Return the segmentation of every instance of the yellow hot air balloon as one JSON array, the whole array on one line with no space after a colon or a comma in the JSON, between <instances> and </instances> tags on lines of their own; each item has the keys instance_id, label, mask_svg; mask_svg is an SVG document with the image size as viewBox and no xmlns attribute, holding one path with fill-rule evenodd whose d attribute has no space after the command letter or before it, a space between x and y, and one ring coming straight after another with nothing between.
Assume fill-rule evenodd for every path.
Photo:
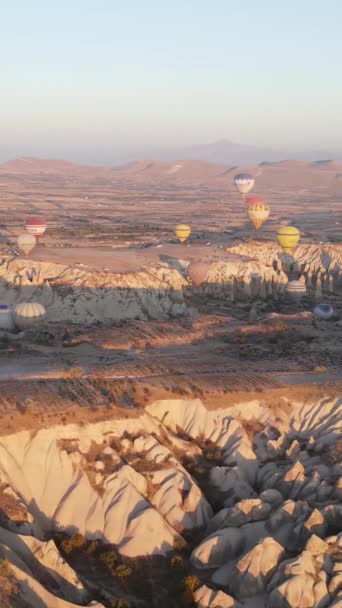
<instances>
[{"instance_id":1,"label":"yellow hot air balloon","mask_svg":"<svg viewBox=\"0 0 342 608\"><path fill-rule=\"evenodd\" d=\"M183 224L178 224L175 229L175 233L178 239L182 243L186 241L189 236L191 232L191 230L190 226Z\"/></svg>"},{"instance_id":2,"label":"yellow hot air balloon","mask_svg":"<svg viewBox=\"0 0 342 608\"><path fill-rule=\"evenodd\" d=\"M277 240L282 249L286 253L290 253L292 249L296 246L300 238L300 232L296 227L292 226L281 226L277 231Z\"/></svg>"},{"instance_id":3,"label":"yellow hot air balloon","mask_svg":"<svg viewBox=\"0 0 342 608\"><path fill-rule=\"evenodd\" d=\"M46 315L46 311L43 305L39 303L33 302L31 303L22 303L17 305L14 312L16 325L21 329L25 329L37 325L45 319Z\"/></svg>"},{"instance_id":4,"label":"yellow hot air balloon","mask_svg":"<svg viewBox=\"0 0 342 608\"><path fill-rule=\"evenodd\" d=\"M253 224L257 231L260 228L268 217L270 212L269 206L261 199L256 197L246 200L251 202L248 205L247 212L250 220Z\"/></svg>"},{"instance_id":5,"label":"yellow hot air balloon","mask_svg":"<svg viewBox=\"0 0 342 608\"><path fill-rule=\"evenodd\" d=\"M19 249L24 252L25 255L29 255L29 254L33 249L36 245L36 241L35 237L31 234L27 233L23 233L18 236L17 240L17 244Z\"/></svg>"}]
</instances>

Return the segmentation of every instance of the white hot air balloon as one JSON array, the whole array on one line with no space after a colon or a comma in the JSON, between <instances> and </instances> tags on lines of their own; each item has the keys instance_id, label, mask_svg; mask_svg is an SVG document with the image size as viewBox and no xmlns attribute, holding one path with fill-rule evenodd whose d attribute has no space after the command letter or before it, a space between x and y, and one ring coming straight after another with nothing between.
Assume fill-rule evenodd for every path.
<instances>
[{"instance_id":1,"label":"white hot air balloon","mask_svg":"<svg viewBox=\"0 0 342 608\"><path fill-rule=\"evenodd\" d=\"M12 311L10 307L8 305L4 304L0 304L0 329L2 330L6 330L11 331L14 327L14 321Z\"/></svg>"},{"instance_id":2,"label":"white hot air balloon","mask_svg":"<svg viewBox=\"0 0 342 608\"><path fill-rule=\"evenodd\" d=\"M18 236L17 241L18 248L26 255L30 255L28 254L33 250L36 245L36 239L32 234L28 233L23 233Z\"/></svg>"},{"instance_id":3,"label":"white hot air balloon","mask_svg":"<svg viewBox=\"0 0 342 608\"><path fill-rule=\"evenodd\" d=\"M46 311L43 305L39 303L33 302L31 303L24 303L18 304L15 308L15 323L20 329L24 329L32 327L39 324L45 319L46 315Z\"/></svg>"},{"instance_id":4,"label":"white hot air balloon","mask_svg":"<svg viewBox=\"0 0 342 608\"><path fill-rule=\"evenodd\" d=\"M242 198L245 198L248 192L253 188L255 181L254 177L250 174L246 173L240 173L234 176L234 184L240 194Z\"/></svg>"},{"instance_id":5,"label":"white hot air balloon","mask_svg":"<svg viewBox=\"0 0 342 608\"><path fill-rule=\"evenodd\" d=\"M334 310L332 306L328 304L318 304L314 309L314 316L318 319L327 320L331 319L334 315Z\"/></svg>"},{"instance_id":6,"label":"white hot air balloon","mask_svg":"<svg viewBox=\"0 0 342 608\"><path fill-rule=\"evenodd\" d=\"M286 291L289 297L294 300L299 300L303 297L304 297L306 293L306 288L305 279L306 278L302 277L301 278L297 280L293 280L289 281L286 287Z\"/></svg>"}]
</instances>

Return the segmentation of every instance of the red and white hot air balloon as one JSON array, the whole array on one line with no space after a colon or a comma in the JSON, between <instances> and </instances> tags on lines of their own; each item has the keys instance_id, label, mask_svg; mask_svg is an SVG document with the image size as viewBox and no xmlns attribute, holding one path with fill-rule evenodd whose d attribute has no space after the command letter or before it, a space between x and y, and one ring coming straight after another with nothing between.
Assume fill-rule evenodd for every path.
<instances>
[{"instance_id":1,"label":"red and white hot air balloon","mask_svg":"<svg viewBox=\"0 0 342 608\"><path fill-rule=\"evenodd\" d=\"M37 241L38 241L41 236L45 233L47 226L46 221L41 217L31 217L26 220L25 224L25 228L27 232L35 237Z\"/></svg>"},{"instance_id":2,"label":"red and white hot air balloon","mask_svg":"<svg viewBox=\"0 0 342 608\"><path fill-rule=\"evenodd\" d=\"M189 264L186 271L188 277L192 283L196 287L200 287L201 283L205 281L211 264L209 261L203 261L194 261Z\"/></svg>"}]
</instances>

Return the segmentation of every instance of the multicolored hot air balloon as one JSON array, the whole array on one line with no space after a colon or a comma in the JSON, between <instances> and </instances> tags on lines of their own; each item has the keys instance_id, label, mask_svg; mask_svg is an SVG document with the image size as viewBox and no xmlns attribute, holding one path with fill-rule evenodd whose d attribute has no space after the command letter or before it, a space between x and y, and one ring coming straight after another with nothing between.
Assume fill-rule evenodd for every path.
<instances>
[{"instance_id":1,"label":"multicolored hot air balloon","mask_svg":"<svg viewBox=\"0 0 342 608\"><path fill-rule=\"evenodd\" d=\"M45 233L47 226L46 222L45 221L42 217L31 217L33 218L28 218L25 223L25 228L27 232L35 237L37 241L38 241L41 235Z\"/></svg>"},{"instance_id":2,"label":"multicolored hot air balloon","mask_svg":"<svg viewBox=\"0 0 342 608\"><path fill-rule=\"evenodd\" d=\"M178 239L181 243L185 242L190 235L191 231L191 230L190 226L183 224L178 224L175 228L175 233Z\"/></svg>"},{"instance_id":3,"label":"multicolored hot air balloon","mask_svg":"<svg viewBox=\"0 0 342 608\"><path fill-rule=\"evenodd\" d=\"M197 287L201 285L201 283L205 281L211 264L209 261L192 261L188 266L186 271L188 277L194 286Z\"/></svg>"},{"instance_id":4,"label":"multicolored hot air balloon","mask_svg":"<svg viewBox=\"0 0 342 608\"><path fill-rule=\"evenodd\" d=\"M254 177L250 174L246 173L240 173L234 176L234 184L237 189L242 197L243 198L245 198L248 192L253 188L255 181Z\"/></svg>"},{"instance_id":5,"label":"multicolored hot air balloon","mask_svg":"<svg viewBox=\"0 0 342 608\"><path fill-rule=\"evenodd\" d=\"M14 312L15 316L15 323L20 329L24 329L32 327L37 325L45 319L46 315L46 311L43 305L39 303L31 302L33 303L24 303L18 304L15 308Z\"/></svg>"},{"instance_id":6,"label":"multicolored hot air balloon","mask_svg":"<svg viewBox=\"0 0 342 608\"><path fill-rule=\"evenodd\" d=\"M5 330L12 330L14 327L14 322L11 308L8 305L4 304L0 304L0 329Z\"/></svg>"},{"instance_id":7,"label":"multicolored hot air balloon","mask_svg":"<svg viewBox=\"0 0 342 608\"><path fill-rule=\"evenodd\" d=\"M261 198L257 197L251 197L246 200L247 205L248 203L247 212L250 220L253 224L257 231L261 227L268 217L270 212L270 208Z\"/></svg>"},{"instance_id":8,"label":"multicolored hot air balloon","mask_svg":"<svg viewBox=\"0 0 342 608\"><path fill-rule=\"evenodd\" d=\"M27 233L23 233L18 236L17 241L18 248L26 255L30 255L28 254L33 250L36 245L36 238L31 234Z\"/></svg>"},{"instance_id":9,"label":"multicolored hot air balloon","mask_svg":"<svg viewBox=\"0 0 342 608\"><path fill-rule=\"evenodd\" d=\"M300 232L296 227L292 226L281 226L277 231L277 240L282 249L286 253L290 253L292 249L296 246L300 238Z\"/></svg>"}]
</instances>

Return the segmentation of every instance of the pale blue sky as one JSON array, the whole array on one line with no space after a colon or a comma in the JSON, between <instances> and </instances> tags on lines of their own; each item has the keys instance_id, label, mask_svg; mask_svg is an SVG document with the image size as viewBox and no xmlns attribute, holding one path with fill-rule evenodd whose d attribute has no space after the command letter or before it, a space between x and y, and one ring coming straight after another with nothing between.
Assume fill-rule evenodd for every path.
<instances>
[{"instance_id":1,"label":"pale blue sky","mask_svg":"<svg viewBox=\"0 0 342 608\"><path fill-rule=\"evenodd\" d=\"M1 129L0 156L18 154L35 154L80 159L87 158L101 162L112 149L199 143L227 137L245 143L282 146L310 146L334 150L342 148L342 0L336 0L152 0L10 0L2 4L0 21Z\"/></svg>"}]
</instances>

